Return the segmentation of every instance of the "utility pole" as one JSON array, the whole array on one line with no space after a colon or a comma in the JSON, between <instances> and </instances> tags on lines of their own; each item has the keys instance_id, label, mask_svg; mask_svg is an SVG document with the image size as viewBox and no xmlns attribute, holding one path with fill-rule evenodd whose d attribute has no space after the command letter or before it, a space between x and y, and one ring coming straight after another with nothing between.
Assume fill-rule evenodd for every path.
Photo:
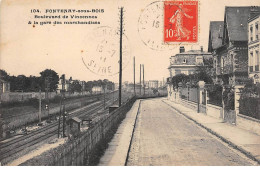
<instances>
[{"instance_id":1,"label":"utility pole","mask_svg":"<svg viewBox=\"0 0 260 169\"><path fill-rule=\"evenodd\" d=\"M39 91L39 123L41 123L41 88Z\"/></svg>"},{"instance_id":2,"label":"utility pole","mask_svg":"<svg viewBox=\"0 0 260 169\"><path fill-rule=\"evenodd\" d=\"M120 58L119 62L120 60L119 65L119 108L121 105L121 98L122 82L122 42L123 26L123 7L121 7L120 14Z\"/></svg>"},{"instance_id":3,"label":"utility pole","mask_svg":"<svg viewBox=\"0 0 260 169\"><path fill-rule=\"evenodd\" d=\"M61 116L63 113L63 136L64 138L65 130L65 111L64 98L65 98L64 96L65 92L64 94L65 90L65 75L63 74L60 79L61 79L62 88L61 91L60 107L59 121L58 126L58 137L59 139L60 131Z\"/></svg>"},{"instance_id":4,"label":"utility pole","mask_svg":"<svg viewBox=\"0 0 260 169\"><path fill-rule=\"evenodd\" d=\"M62 83L63 81L62 85L62 89L63 93L62 91L62 97L63 111L63 137L65 137L65 121L66 123L65 112L66 112L65 109L65 74L63 79Z\"/></svg>"},{"instance_id":5,"label":"utility pole","mask_svg":"<svg viewBox=\"0 0 260 169\"><path fill-rule=\"evenodd\" d=\"M140 97L141 95L141 87L142 89L141 82L141 63L140 66Z\"/></svg>"},{"instance_id":6,"label":"utility pole","mask_svg":"<svg viewBox=\"0 0 260 169\"><path fill-rule=\"evenodd\" d=\"M114 93L115 87L113 83L112 87L112 91L113 103L114 105Z\"/></svg>"},{"instance_id":7,"label":"utility pole","mask_svg":"<svg viewBox=\"0 0 260 169\"><path fill-rule=\"evenodd\" d=\"M144 95L145 97L145 86L144 73L144 63L143 66L143 83Z\"/></svg>"},{"instance_id":8,"label":"utility pole","mask_svg":"<svg viewBox=\"0 0 260 169\"><path fill-rule=\"evenodd\" d=\"M104 109L105 111L106 101L106 97L105 99L106 91L106 85L104 85Z\"/></svg>"},{"instance_id":9,"label":"utility pole","mask_svg":"<svg viewBox=\"0 0 260 169\"><path fill-rule=\"evenodd\" d=\"M48 121L50 117L49 110L49 97L50 83L50 77L49 76L45 78L45 93L46 91L45 95L47 99L47 105L45 107L46 111L47 109Z\"/></svg>"},{"instance_id":10,"label":"utility pole","mask_svg":"<svg viewBox=\"0 0 260 169\"><path fill-rule=\"evenodd\" d=\"M135 84L135 57L134 55L133 61L133 65L134 79L134 95L136 95Z\"/></svg>"}]
</instances>

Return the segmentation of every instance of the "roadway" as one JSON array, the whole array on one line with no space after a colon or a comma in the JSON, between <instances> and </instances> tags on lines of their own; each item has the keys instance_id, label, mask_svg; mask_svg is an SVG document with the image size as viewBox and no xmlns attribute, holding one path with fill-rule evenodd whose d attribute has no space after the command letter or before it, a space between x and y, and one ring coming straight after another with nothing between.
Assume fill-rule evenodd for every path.
<instances>
[{"instance_id":1,"label":"roadway","mask_svg":"<svg viewBox=\"0 0 260 169\"><path fill-rule=\"evenodd\" d=\"M167 166L171 165L178 166L203 166L208 165L212 166L247 165L252 165L253 163L245 157L224 143L220 140L203 129L190 120L186 118L167 105L160 99L148 99L141 102L140 112L139 112L135 129L130 149L127 165L131 166L135 165L140 166Z\"/></svg>"}]
</instances>

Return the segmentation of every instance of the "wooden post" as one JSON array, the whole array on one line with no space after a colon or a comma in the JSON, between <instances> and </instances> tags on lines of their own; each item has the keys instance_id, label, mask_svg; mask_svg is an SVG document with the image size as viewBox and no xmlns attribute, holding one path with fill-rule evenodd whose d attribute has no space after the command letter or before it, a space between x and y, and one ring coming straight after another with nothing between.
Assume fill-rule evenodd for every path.
<instances>
[{"instance_id":1,"label":"wooden post","mask_svg":"<svg viewBox=\"0 0 260 169\"><path fill-rule=\"evenodd\" d=\"M41 88L39 91L39 123L41 123Z\"/></svg>"},{"instance_id":2,"label":"wooden post","mask_svg":"<svg viewBox=\"0 0 260 169\"><path fill-rule=\"evenodd\" d=\"M144 63L143 66L143 83L144 95L145 97L145 86L144 73Z\"/></svg>"},{"instance_id":3,"label":"wooden post","mask_svg":"<svg viewBox=\"0 0 260 169\"><path fill-rule=\"evenodd\" d=\"M105 97L106 93L106 88L105 90L106 86L105 84L104 89L104 109L105 111L106 101Z\"/></svg>"},{"instance_id":4,"label":"wooden post","mask_svg":"<svg viewBox=\"0 0 260 169\"><path fill-rule=\"evenodd\" d=\"M141 95L141 63L140 65L140 97Z\"/></svg>"},{"instance_id":5,"label":"wooden post","mask_svg":"<svg viewBox=\"0 0 260 169\"><path fill-rule=\"evenodd\" d=\"M135 84L135 56L133 59L133 64L134 78L134 95L136 95Z\"/></svg>"},{"instance_id":6,"label":"wooden post","mask_svg":"<svg viewBox=\"0 0 260 169\"><path fill-rule=\"evenodd\" d=\"M121 105L121 98L122 82L122 39L123 27L122 29L123 25L123 7L121 7L120 14L120 58L119 62L120 60L119 67L119 108Z\"/></svg>"}]
</instances>

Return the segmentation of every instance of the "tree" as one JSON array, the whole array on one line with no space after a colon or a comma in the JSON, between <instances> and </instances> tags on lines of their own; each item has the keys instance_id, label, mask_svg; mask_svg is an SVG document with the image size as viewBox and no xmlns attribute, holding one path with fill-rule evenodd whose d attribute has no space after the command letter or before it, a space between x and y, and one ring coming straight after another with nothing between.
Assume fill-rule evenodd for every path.
<instances>
[{"instance_id":1,"label":"tree","mask_svg":"<svg viewBox=\"0 0 260 169\"><path fill-rule=\"evenodd\" d=\"M185 85L188 79L188 76L184 74L178 74L172 77L172 82L173 86L177 88L179 83L181 82L184 86Z\"/></svg>"},{"instance_id":2,"label":"tree","mask_svg":"<svg viewBox=\"0 0 260 169\"><path fill-rule=\"evenodd\" d=\"M212 72L212 68L209 66L197 66L195 71L195 75L197 79L197 81L203 81L207 84L213 84L213 80L211 75L213 74Z\"/></svg>"},{"instance_id":3,"label":"tree","mask_svg":"<svg viewBox=\"0 0 260 169\"><path fill-rule=\"evenodd\" d=\"M85 89L86 91L91 93L92 95L92 91L93 83L92 81L88 81L85 86Z\"/></svg>"},{"instance_id":4,"label":"tree","mask_svg":"<svg viewBox=\"0 0 260 169\"><path fill-rule=\"evenodd\" d=\"M28 85L28 80L26 76L24 75L18 75L15 79L14 83L15 81L15 90L23 91L27 91Z\"/></svg>"},{"instance_id":5,"label":"tree","mask_svg":"<svg viewBox=\"0 0 260 169\"><path fill-rule=\"evenodd\" d=\"M40 77L31 76L28 78L30 82L30 85L28 89L29 91L38 92L40 88Z\"/></svg>"},{"instance_id":6,"label":"tree","mask_svg":"<svg viewBox=\"0 0 260 169\"><path fill-rule=\"evenodd\" d=\"M40 78L41 90L42 88L43 92L49 83L49 91L51 91L52 92L57 90L58 85L59 81L59 77L57 73L53 70L49 69L45 69L44 71L40 72Z\"/></svg>"},{"instance_id":7,"label":"tree","mask_svg":"<svg viewBox=\"0 0 260 169\"><path fill-rule=\"evenodd\" d=\"M82 91L82 87L78 80L74 80L71 85L71 90L74 94L74 92L78 92L78 93Z\"/></svg>"},{"instance_id":8,"label":"tree","mask_svg":"<svg viewBox=\"0 0 260 169\"><path fill-rule=\"evenodd\" d=\"M5 70L0 69L0 79L2 79L8 81L9 80L9 76Z\"/></svg>"}]
</instances>

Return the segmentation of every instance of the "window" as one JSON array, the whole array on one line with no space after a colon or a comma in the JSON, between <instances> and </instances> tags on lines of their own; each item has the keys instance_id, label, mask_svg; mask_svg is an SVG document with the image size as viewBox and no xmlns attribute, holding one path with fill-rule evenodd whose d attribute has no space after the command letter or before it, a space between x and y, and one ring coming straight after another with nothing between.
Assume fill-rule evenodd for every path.
<instances>
[{"instance_id":1,"label":"window","mask_svg":"<svg viewBox=\"0 0 260 169\"><path fill-rule=\"evenodd\" d=\"M254 26L250 25L250 41L253 41L253 27Z\"/></svg>"},{"instance_id":2,"label":"window","mask_svg":"<svg viewBox=\"0 0 260 169\"><path fill-rule=\"evenodd\" d=\"M257 41L258 39L258 23L256 23L255 26L255 35Z\"/></svg>"},{"instance_id":3,"label":"window","mask_svg":"<svg viewBox=\"0 0 260 169\"><path fill-rule=\"evenodd\" d=\"M250 61L249 66L249 72L253 72L254 70L254 61L253 52L250 53L250 57L249 60L250 58L249 63Z\"/></svg>"},{"instance_id":4,"label":"window","mask_svg":"<svg viewBox=\"0 0 260 169\"><path fill-rule=\"evenodd\" d=\"M259 56L260 58L259 54L259 51L255 51L255 71L259 71L260 60Z\"/></svg>"},{"instance_id":5,"label":"window","mask_svg":"<svg viewBox=\"0 0 260 169\"><path fill-rule=\"evenodd\" d=\"M183 63L187 63L187 59L183 59Z\"/></svg>"},{"instance_id":6,"label":"window","mask_svg":"<svg viewBox=\"0 0 260 169\"><path fill-rule=\"evenodd\" d=\"M203 63L203 57L201 56L197 56L196 59L196 63L200 64Z\"/></svg>"},{"instance_id":7,"label":"window","mask_svg":"<svg viewBox=\"0 0 260 169\"><path fill-rule=\"evenodd\" d=\"M253 52L250 52L250 55L249 66L253 66L254 65L254 61Z\"/></svg>"}]
</instances>

